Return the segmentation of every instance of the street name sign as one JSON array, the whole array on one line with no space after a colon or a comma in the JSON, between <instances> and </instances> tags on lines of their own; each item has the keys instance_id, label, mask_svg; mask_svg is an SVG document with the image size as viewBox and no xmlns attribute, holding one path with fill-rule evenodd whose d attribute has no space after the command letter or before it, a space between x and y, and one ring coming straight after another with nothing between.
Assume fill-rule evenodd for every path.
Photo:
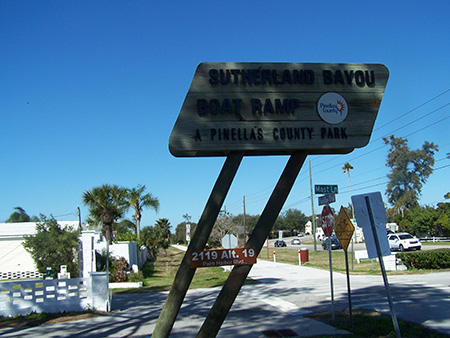
<instances>
[{"instance_id":1,"label":"street name sign","mask_svg":"<svg viewBox=\"0 0 450 338\"><path fill-rule=\"evenodd\" d=\"M349 244L354 232L354 227L343 207L341 205L341 207L334 230L338 239L342 246L344 251L347 251L348 247Z\"/></svg>"},{"instance_id":2,"label":"street name sign","mask_svg":"<svg viewBox=\"0 0 450 338\"><path fill-rule=\"evenodd\" d=\"M338 185L316 185L314 186L315 190L315 194L337 194L338 192Z\"/></svg>"},{"instance_id":3,"label":"street name sign","mask_svg":"<svg viewBox=\"0 0 450 338\"><path fill-rule=\"evenodd\" d=\"M223 249L213 250L195 251L191 253L190 262L191 268L208 267L214 266L235 265L241 265L256 264L256 257L257 257L255 248L235 248L233 249Z\"/></svg>"},{"instance_id":4,"label":"street name sign","mask_svg":"<svg viewBox=\"0 0 450 338\"><path fill-rule=\"evenodd\" d=\"M389 70L382 64L304 63L218 63L204 62L198 66L169 140L169 150L174 156L181 157L212 156L225 156L234 151L244 151L246 155L290 155L300 150L313 154L349 153L355 148L363 147L368 143L389 76Z\"/></svg>"},{"instance_id":5,"label":"street name sign","mask_svg":"<svg viewBox=\"0 0 450 338\"><path fill-rule=\"evenodd\" d=\"M332 194L328 194L323 196L321 196L318 198L319 206L328 204L333 203L336 201L335 195L333 192Z\"/></svg>"}]
</instances>

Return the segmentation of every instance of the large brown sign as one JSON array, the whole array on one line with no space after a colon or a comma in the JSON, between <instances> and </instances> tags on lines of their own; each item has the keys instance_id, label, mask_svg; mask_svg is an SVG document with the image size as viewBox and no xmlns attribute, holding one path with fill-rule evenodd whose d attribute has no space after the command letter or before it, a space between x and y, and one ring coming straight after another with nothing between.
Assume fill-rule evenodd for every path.
<instances>
[{"instance_id":1,"label":"large brown sign","mask_svg":"<svg viewBox=\"0 0 450 338\"><path fill-rule=\"evenodd\" d=\"M225 156L232 151L245 151L245 155L287 155L299 150L305 150L313 154L347 153L368 143L389 76L389 71L384 65L378 64L257 63L201 63L198 67L169 140L169 150L175 156L185 157L202 156Z\"/></svg>"}]
</instances>

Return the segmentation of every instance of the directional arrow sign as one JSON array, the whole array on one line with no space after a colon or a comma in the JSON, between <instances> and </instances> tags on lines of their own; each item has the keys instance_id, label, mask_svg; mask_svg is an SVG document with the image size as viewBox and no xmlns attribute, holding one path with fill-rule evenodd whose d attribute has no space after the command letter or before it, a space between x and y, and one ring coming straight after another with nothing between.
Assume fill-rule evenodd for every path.
<instances>
[{"instance_id":1,"label":"directional arrow sign","mask_svg":"<svg viewBox=\"0 0 450 338\"><path fill-rule=\"evenodd\" d=\"M338 239L342 246L344 251L347 251L348 246L351 239L353 235L354 229L354 227L352 223L346 213L343 207L341 205L341 207L335 227L335 232Z\"/></svg>"}]
</instances>

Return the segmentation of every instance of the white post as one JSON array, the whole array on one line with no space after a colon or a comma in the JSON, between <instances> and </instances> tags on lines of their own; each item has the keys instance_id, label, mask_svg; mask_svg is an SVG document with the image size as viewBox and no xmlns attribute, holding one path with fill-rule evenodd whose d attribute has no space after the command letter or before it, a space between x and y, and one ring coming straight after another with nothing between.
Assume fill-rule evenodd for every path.
<instances>
[{"instance_id":1,"label":"white post","mask_svg":"<svg viewBox=\"0 0 450 338\"><path fill-rule=\"evenodd\" d=\"M298 250L298 256L299 262L299 266L301 266L301 252L302 251Z\"/></svg>"},{"instance_id":2,"label":"white post","mask_svg":"<svg viewBox=\"0 0 450 338\"><path fill-rule=\"evenodd\" d=\"M83 262L82 275L85 279L89 277L91 273L96 271L95 256L94 244L95 238L95 231L88 230L86 231L82 231L79 237L81 242Z\"/></svg>"},{"instance_id":3,"label":"white post","mask_svg":"<svg viewBox=\"0 0 450 338\"><path fill-rule=\"evenodd\" d=\"M275 264L276 262L276 251L273 251L273 258Z\"/></svg>"}]
</instances>

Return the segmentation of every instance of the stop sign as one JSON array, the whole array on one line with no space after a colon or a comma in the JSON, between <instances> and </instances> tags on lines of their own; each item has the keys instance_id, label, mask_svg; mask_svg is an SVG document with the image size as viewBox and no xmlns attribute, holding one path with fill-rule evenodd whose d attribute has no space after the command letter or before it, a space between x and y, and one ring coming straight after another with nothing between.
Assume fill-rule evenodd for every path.
<instances>
[{"instance_id":1,"label":"stop sign","mask_svg":"<svg viewBox=\"0 0 450 338\"><path fill-rule=\"evenodd\" d=\"M331 236L332 233L334 228L334 216L332 211L329 205L325 205L323 208L321 215L322 230L327 237Z\"/></svg>"}]
</instances>

